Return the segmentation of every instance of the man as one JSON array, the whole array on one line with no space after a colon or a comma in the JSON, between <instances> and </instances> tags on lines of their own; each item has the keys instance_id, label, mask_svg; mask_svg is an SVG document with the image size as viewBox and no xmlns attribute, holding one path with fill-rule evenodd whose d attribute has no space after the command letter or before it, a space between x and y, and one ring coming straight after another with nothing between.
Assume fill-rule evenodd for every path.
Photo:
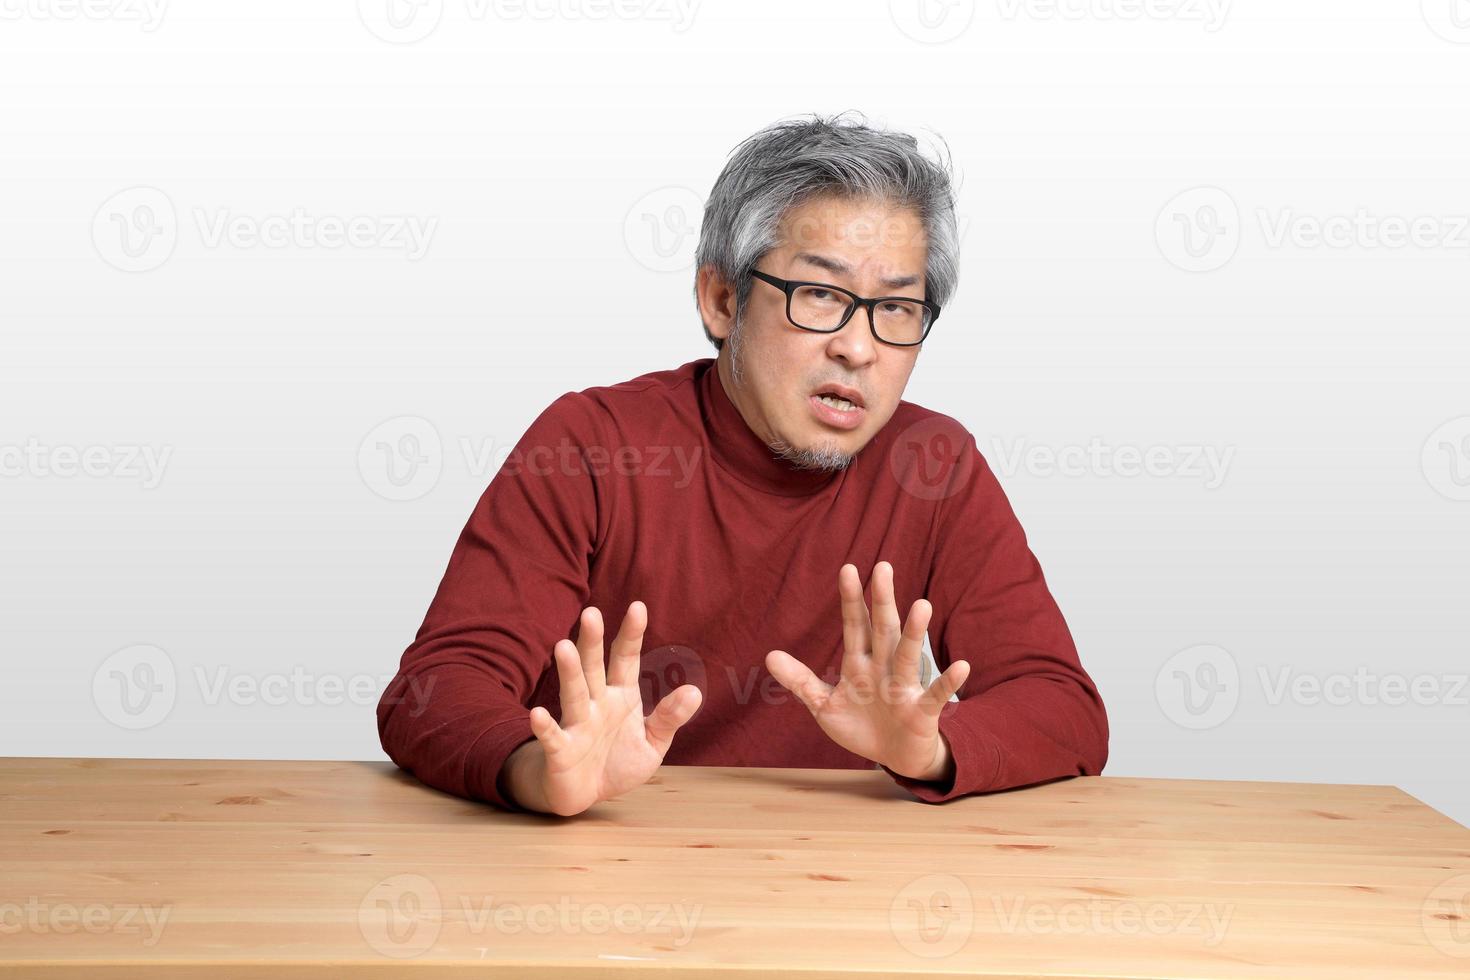
<instances>
[{"instance_id":1,"label":"man","mask_svg":"<svg viewBox=\"0 0 1470 980\"><path fill-rule=\"evenodd\" d=\"M706 205L697 259L695 299L717 357L558 397L532 424L473 510L425 620L377 710L381 742L392 760L432 786L509 809L572 815L642 784L663 764L882 769L917 798L929 802L1101 771L1107 757L1107 715L1016 517L968 431L954 419L900 400L921 348L957 284L957 234L949 172L919 152L915 139L838 116L777 124L743 142L721 173ZM926 631L943 672L925 688L919 666Z\"/></svg>"}]
</instances>

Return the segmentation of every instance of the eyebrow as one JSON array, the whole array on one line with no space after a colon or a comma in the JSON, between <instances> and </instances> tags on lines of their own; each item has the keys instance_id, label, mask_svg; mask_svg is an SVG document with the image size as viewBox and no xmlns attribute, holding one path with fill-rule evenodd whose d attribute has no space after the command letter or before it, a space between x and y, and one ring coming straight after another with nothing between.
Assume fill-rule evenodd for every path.
<instances>
[{"instance_id":1,"label":"eyebrow","mask_svg":"<svg viewBox=\"0 0 1470 980\"><path fill-rule=\"evenodd\" d=\"M818 254L806 252L799 252L794 257L794 261L802 261L830 272L849 276L853 275L853 269L847 264L839 260ZM917 285L920 280L918 275L907 275L902 277L885 278L881 280L881 284L886 288L894 289Z\"/></svg>"}]
</instances>

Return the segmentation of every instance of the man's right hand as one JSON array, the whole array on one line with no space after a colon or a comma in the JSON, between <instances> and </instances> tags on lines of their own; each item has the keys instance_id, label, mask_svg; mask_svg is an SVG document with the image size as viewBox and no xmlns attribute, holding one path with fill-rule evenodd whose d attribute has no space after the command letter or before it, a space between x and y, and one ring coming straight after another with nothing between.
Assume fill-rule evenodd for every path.
<instances>
[{"instance_id":1,"label":"man's right hand","mask_svg":"<svg viewBox=\"0 0 1470 980\"><path fill-rule=\"evenodd\" d=\"M700 708L702 693L689 683L667 694L645 719L639 682L640 651L647 620L647 609L641 601L632 602L611 647L606 674L604 670L603 620L596 606L582 610L577 643L565 638L555 645L554 656L560 681L561 723L541 705L531 709L529 720L536 739L517 748L506 761L503 781L515 802L528 809L568 816L581 812L600 801L612 798L646 782L660 766L675 733Z\"/></svg>"}]
</instances>

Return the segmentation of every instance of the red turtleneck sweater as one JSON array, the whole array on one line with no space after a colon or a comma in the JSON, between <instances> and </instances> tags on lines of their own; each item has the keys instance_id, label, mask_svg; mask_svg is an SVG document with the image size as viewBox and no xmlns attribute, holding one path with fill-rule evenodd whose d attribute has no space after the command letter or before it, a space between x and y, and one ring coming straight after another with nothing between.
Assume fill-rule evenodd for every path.
<instances>
[{"instance_id":1,"label":"red turtleneck sweater","mask_svg":"<svg viewBox=\"0 0 1470 980\"><path fill-rule=\"evenodd\" d=\"M582 607L599 607L609 642L635 598L648 606L641 679L646 710L683 682L701 687L703 706L675 736L664 764L871 769L875 764L836 745L763 666L767 651L783 648L832 684L838 679L843 645L836 574L843 563L856 564L871 608L870 576L878 560L891 562L901 618L919 596L933 604L928 636L941 670L958 657L972 665L966 685L939 721L956 763L953 784L928 783L888 773L919 799L931 802L1101 771L1108 753L1106 712L1008 501L968 431L953 419L906 402L844 471L801 471L774 457L733 405L710 357L617 384L562 394L532 423L472 511L421 628L377 708L381 742L391 759L432 787L515 810L497 781L509 753L532 737L528 708L539 704L560 716L553 644L574 634Z\"/></svg>"}]
</instances>

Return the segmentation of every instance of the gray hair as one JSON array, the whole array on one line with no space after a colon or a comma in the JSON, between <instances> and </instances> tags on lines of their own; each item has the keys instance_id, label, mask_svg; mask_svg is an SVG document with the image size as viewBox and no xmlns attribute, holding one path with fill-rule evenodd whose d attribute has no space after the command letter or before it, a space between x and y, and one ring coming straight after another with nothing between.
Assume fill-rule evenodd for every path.
<instances>
[{"instance_id":1,"label":"gray hair","mask_svg":"<svg viewBox=\"0 0 1470 980\"><path fill-rule=\"evenodd\" d=\"M873 128L858 113L855 121L843 113L778 122L752 135L736 147L714 185L705 205L696 257L696 270L711 265L736 291L736 330L752 289L751 270L764 255L779 244L778 227L787 212L814 197L832 195L846 199L871 198L916 211L927 238L926 299L943 307L957 289L959 240L947 147L934 161L920 151L916 138L905 133ZM706 336L718 351L723 345L704 324Z\"/></svg>"}]
</instances>

